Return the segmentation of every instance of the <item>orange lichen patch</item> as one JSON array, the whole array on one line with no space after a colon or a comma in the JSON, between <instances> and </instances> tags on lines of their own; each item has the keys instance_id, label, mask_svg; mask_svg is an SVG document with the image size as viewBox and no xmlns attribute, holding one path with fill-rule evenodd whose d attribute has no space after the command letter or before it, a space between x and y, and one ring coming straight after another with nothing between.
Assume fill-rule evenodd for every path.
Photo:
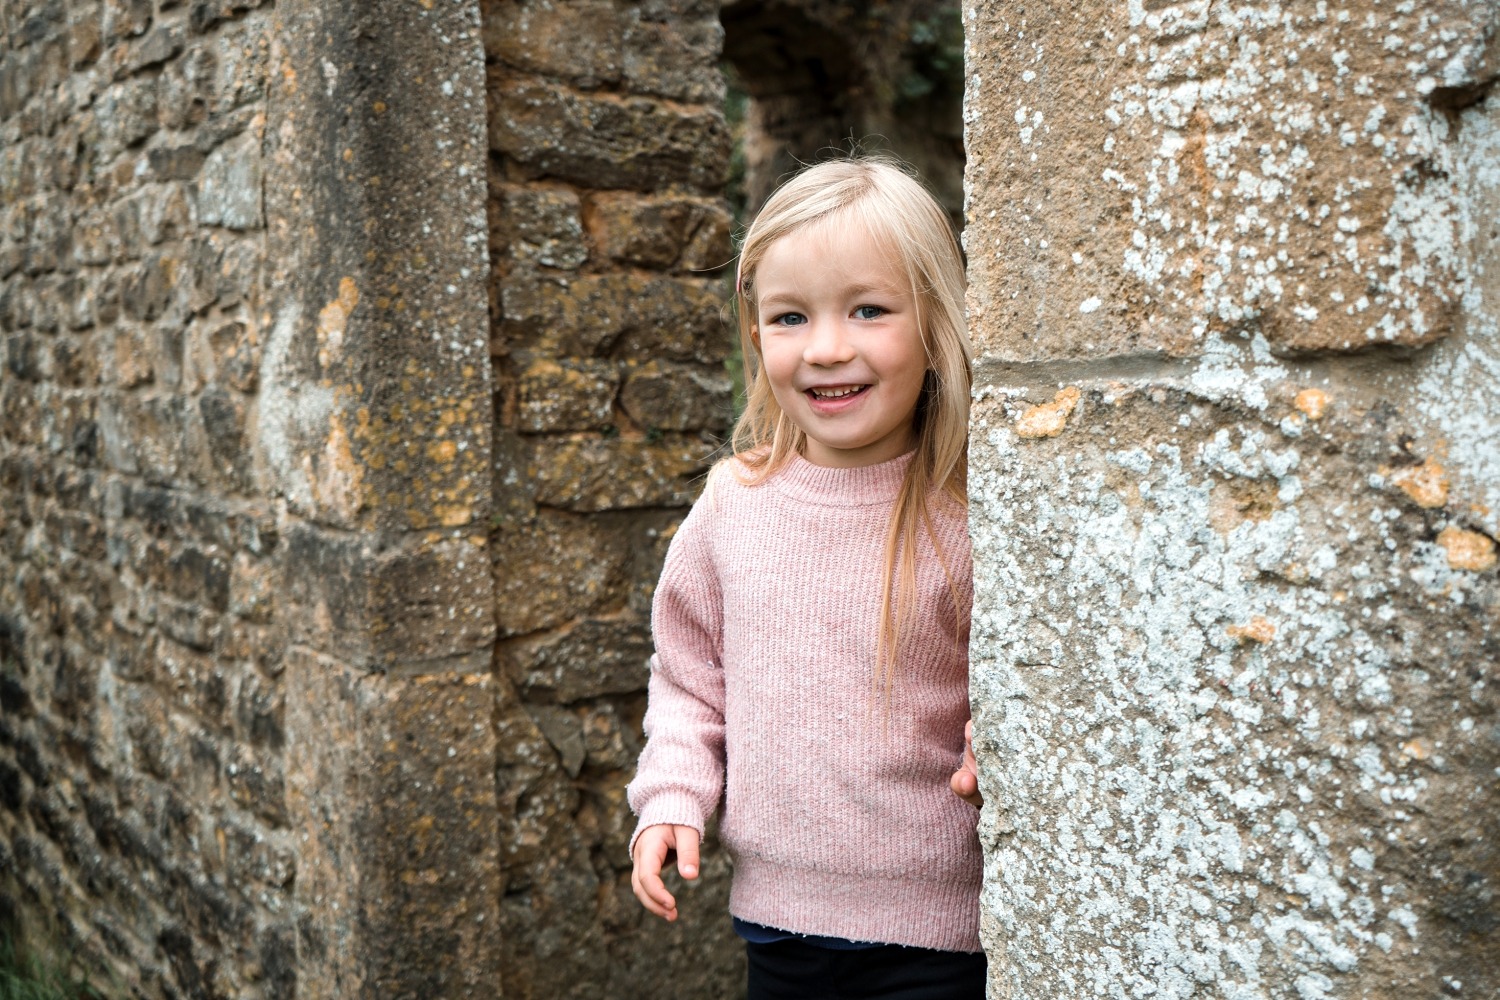
<instances>
[{"instance_id":1,"label":"orange lichen patch","mask_svg":"<svg viewBox=\"0 0 1500 1000\"><path fill-rule=\"evenodd\" d=\"M372 110L377 114L382 114L387 110L387 106L385 102L380 100L375 100L372 105Z\"/></svg>"},{"instance_id":2,"label":"orange lichen patch","mask_svg":"<svg viewBox=\"0 0 1500 1000\"><path fill-rule=\"evenodd\" d=\"M1294 402L1295 407L1310 420L1319 420L1324 414L1327 408L1329 400L1327 394L1318 388L1308 388L1297 393Z\"/></svg>"},{"instance_id":3,"label":"orange lichen patch","mask_svg":"<svg viewBox=\"0 0 1500 1000\"><path fill-rule=\"evenodd\" d=\"M330 431L315 471L312 466L311 456L304 456L303 467L315 499L348 518L353 518L363 506L362 489L362 469L353 456L350 439L336 413L330 419Z\"/></svg>"},{"instance_id":4,"label":"orange lichen patch","mask_svg":"<svg viewBox=\"0 0 1500 1000\"><path fill-rule=\"evenodd\" d=\"M1065 427L1067 419L1081 398L1080 390L1072 385L1056 392L1053 402L1032 407L1021 414L1016 423L1017 435L1024 438L1054 437L1061 433Z\"/></svg>"},{"instance_id":5,"label":"orange lichen patch","mask_svg":"<svg viewBox=\"0 0 1500 1000\"><path fill-rule=\"evenodd\" d=\"M458 527L468 524L472 519L472 510L468 506L458 505L435 505L433 509L434 514L440 523L446 527Z\"/></svg>"},{"instance_id":6,"label":"orange lichen patch","mask_svg":"<svg viewBox=\"0 0 1500 1000\"><path fill-rule=\"evenodd\" d=\"M1493 540L1481 533L1450 526L1439 533L1436 540L1439 545L1444 548L1450 568L1476 572L1482 572L1497 566L1496 544Z\"/></svg>"},{"instance_id":7,"label":"orange lichen patch","mask_svg":"<svg viewBox=\"0 0 1500 1000\"><path fill-rule=\"evenodd\" d=\"M1424 761L1431 757L1432 747L1429 741L1424 738L1418 737L1403 743L1400 749L1403 755L1413 760Z\"/></svg>"},{"instance_id":8,"label":"orange lichen patch","mask_svg":"<svg viewBox=\"0 0 1500 1000\"><path fill-rule=\"evenodd\" d=\"M429 443L427 450L427 456L434 461L447 463L453 461L457 453L457 445L451 440L443 440Z\"/></svg>"},{"instance_id":9,"label":"orange lichen patch","mask_svg":"<svg viewBox=\"0 0 1500 1000\"><path fill-rule=\"evenodd\" d=\"M1249 622L1243 625L1231 625L1226 630L1226 634L1233 638L1249 640L1261 644L1269 643L1274 637L1276 633L1276 626L1263 616L1257 615L1251 618Z\"/></svg>"},{"instance_id":10,"label":"orange lichen patch","mask_svg":"<svg viewBox=\"0 0 1500 1000\"><path fill-rule=\"evenodd\" d=\"M326 366L340 355L347 322L360 298L357 287L352 278L346 276L340 279L338 296L323 307L319 314L317 334L320 345L318 357L320 364Z\"/></svg>"},{"instance_id":11,"label":"orange lichen patch","mask_svg":"<svg viewBox=\"0 0 1500 1000\"><path fill-rule=\"evenodd\" d=\"M1430 457L1419 466L1411 466L1400 469L1390 474L1390 480L1422 508L1434 508L1443 506L1448 500L1449 481L1443 467Z\"/></svg>"}]
</instances>

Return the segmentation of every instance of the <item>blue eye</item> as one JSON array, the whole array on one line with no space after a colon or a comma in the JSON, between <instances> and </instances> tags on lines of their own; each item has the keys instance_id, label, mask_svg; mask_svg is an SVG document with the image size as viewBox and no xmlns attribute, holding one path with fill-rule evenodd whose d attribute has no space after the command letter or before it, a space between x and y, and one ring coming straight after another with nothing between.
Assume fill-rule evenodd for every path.
<instances>
[{"instance_id":1,"label":"blue eye","mask_svg":"<svg viewBox=\"0 0 1500 1000\"><path fill-rule=\"evenodd\" d=\"M888 311L881 307L872 305L864 305L857 308L853 314L855 318L863 320L874 320L879 318Z\"/></svg>"},{"instance_id":2,"label":"blue eye","mask_svg":"<svg viewBox=\"0 0 1500 1000\"><path fill-rule=\"evenodd\" d=\"M793 326L800 325L806 322L806 317L802 314L793 312L789 312L775 317L772 321L773 324L787 326Z\"/></svg>"}]
</instances>

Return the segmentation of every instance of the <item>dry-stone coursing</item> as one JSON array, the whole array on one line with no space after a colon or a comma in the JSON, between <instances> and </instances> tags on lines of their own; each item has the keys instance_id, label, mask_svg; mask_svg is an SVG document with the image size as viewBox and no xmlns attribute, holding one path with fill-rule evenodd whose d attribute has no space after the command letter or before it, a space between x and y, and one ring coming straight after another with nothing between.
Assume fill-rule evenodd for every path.
<instances>
[{"instance_id":1,"label":"dry-stone coursing","mask_svg":"<svg viewBox=\"0 0 1500 1000\"><path fill-rule=\"evenodd\" d=\"M0 383L0 885L11 909L54 918L106 976L147 996L290 996L297 987L295 887L298 849L285 802L285 666L275 616L273 572L285 538L274 506L256 476L252 436L264 318L265 217L262 176L274 16L269 3L197 4L9 2L0 11L0 309L5 367Z\"/></svg>"},{"instance_id":2,"label":"dry-stone coursing","mask_svg":"<svg viewBox=\"0 0 1500 1000\"><path fill-rule=\"evenodd\" d=\"M498 974L499 892L488 539L491 437L485 270L485 105L477 7L244 0L51 0L0 5L0 318L6 370L0 385L0 679L0 888L7 913L54 926L116 992L149 997L491 996Z\"/></svg>"},{"instance_id":3,"label":"dry-stone coursing","mask_svg":"<svg viewBox=\"0 0 1500 1000\"><path fill-rule=\"evenodd\" d=\"M966 9L970 307L980 357L970 460L976 579L973 681L984 795L984 927L992 998L1112 997L1363 998L1495 996L1500 990L1500 854L1494 838L1500 741L1495 688L1500 657L1500 392L1500 118L1493 93L1500 11L1493 3L1290 2L1240 5L1191 0L1075 5L974 4Z\"/></svg>"},{"instance_id":4,"label":"dry-stone coursing","mask_svg":"<svg viewBox=\"0 0 1500 1000\"><path fill-rule=\"evenodd\" d=\"M641 745L651 594L668 542L729 424L732 385L724 364L730 349L721 272L730 259L730 217L721 193L728 167L717 4L692 1L564 4L524 0L491 0L483 6L490 103L491 345L496 376L496 509L491 541L498 631L498 779L503 881L503 985L509 997L732 996L743 989L743 954L728 923L726 860L711 849L699 886L686 888L682 919L669 926L644 912L630 890L627 842L634 823L623 796Z\"/></svg>"}]
</instances>

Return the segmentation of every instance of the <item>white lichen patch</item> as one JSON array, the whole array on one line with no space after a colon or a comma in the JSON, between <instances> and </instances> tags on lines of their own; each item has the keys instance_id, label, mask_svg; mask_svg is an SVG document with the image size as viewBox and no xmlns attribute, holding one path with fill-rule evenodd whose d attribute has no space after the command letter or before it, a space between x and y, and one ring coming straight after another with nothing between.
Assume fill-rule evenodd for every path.
<instances>
[{"instance_id":1,"label":"white lichen patch","mask_svg":"<svg viewBox=\"0 0 1500 1000\"><path fill-rule=\"evenodd\" d=\"M1471 221L1463 161L1447 116L1427 100L1437 79L1478 81L1485 25L1460 3L1441 3L1427 16L1360 20L1331 16L1326 5L1129 4L1129 33L1114 46L1116 56L1135 71L1118 73L1099 110L1100 130L1110 137L1096 177L1117 192L1133 223L1129 244L1118 247L1120 269L1140 282L1155 308L1203 336L1210 331L1261 323L1276 340L1296 346L1350 348L1381 342L1419 343L1442 335L1472 276L1461 243ZM1395 70L1383 58L1393 41L1409 54Z\"/></svg>"},{"instance_id":2,"label":"white lichen patch","mask_svg":"<svg viewBox=\"0 0 1500 1000\"><path fill-rule=\"evenodd\" d=\"M1460 581L1438 545L1413 540L1417 515L1377 485L1355 490L1346 468L1270 425L1235 424L1214 406L1193 405L1193 419L1117 443L1089 430L1090 410L1067 436L1043 442L1017 436L1011 417L1023 404L991 398L978 404L970 485L976 585L972 678L986 807L980 828L987 855L983 910L994 924L991 959L1006 998L1335 997L1368 955L1420 948L1425 931L1407 886L1384 865L1386 848L1408 837L1410 818L1430 801L1422 757L1391 734L1412 723L1400 696L1427 655L1419 640L1393 644L1385 624L1419 604L1464 614L1475 580ZM1160 400L1118 396L1119 429L1138 428Z\"/></svg>"}]
</instances>

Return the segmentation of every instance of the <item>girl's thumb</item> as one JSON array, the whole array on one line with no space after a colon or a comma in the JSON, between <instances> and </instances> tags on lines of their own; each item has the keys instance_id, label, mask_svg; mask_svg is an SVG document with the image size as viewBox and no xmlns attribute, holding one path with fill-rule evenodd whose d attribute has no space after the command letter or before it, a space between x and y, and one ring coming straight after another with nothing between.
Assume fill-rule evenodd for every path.
<instances>
[{"instance_id":1,"label":"girl's thumb","mask_svg":"<svg viewBox=\"0 0 1500 1000\"><path fill-rule=\"evenodd\" d=\"M676 848L678 857L677 866L680 875L687 880L697 878L699 866L699 836L696 830L689 827L678 826Z\"/></svg>"}]
</instances>

